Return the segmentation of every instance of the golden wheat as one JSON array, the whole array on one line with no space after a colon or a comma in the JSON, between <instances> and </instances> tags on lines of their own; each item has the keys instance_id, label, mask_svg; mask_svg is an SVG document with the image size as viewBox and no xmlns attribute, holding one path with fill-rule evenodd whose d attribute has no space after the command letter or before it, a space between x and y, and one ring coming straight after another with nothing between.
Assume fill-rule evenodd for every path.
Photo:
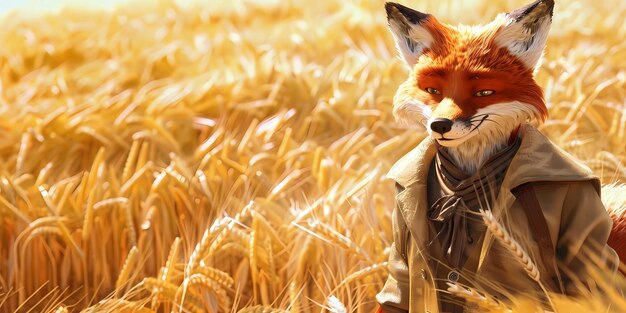
<instances>
[{"instance_id":1,"label":"golden wheat","mask_svg":"<svg viewBox=\"0 0 626 313\"><path fill-rule=\"evenodd\" d=\"M552 309L556 311L554 302L549 293L540 279L540 274L537 266L528 253L519 243L516 239L511 236L503 225L498 221L490 210L485 210L481 209L479 212L489 232L494 235L497 240L508 250L512 253L525 270L529 277L533 279L539 286L544 293Z\"/></svg>"},{"instance_id":2,"label":"golden wheat","mask_svg":"<svg viewBox=\"0 0 626 313\"><path fill-rule=\"evenodd\" d=\"M184 280L181 286L179 286L175 296L176 304L180 304L181 307L185 307L184 306L185 299L187 294L192 292L193 289L190 288L195 285L199 285L203 286L211 291L218 302L221 309L221 311L227 312L230 311L230 300L225 289L224 290L221 286L211 279L201 274L194 274Z\"/></svg>"},{"instance_id":3,"label":"golden wheat","mask_svg":"<svg viewBox=\"0 0 626 313\"><path fill-rule=\"evenodd\" d=\"M201 274L217 283L226 288L230 288L234 286L234 281L232 277L227 273L214 268L205 266L198 267L199 274Z\"/></svg>"},{"instance_id":4,"label":"golden wheat","mask_svg":"<svg viewBox=\"0 0 626 313\"><path fill-rule=\"evenodd\" d=\"M204 311L216 308L247 312L318 312L326 306L361 313L375 308L373 295L382 287L391 235L391 212L394 205L394 185L383 177L392 164L426 136L422 129L401 127L392 120L391 103L396 88L408 75L404 65L397 59L381 1L236 1L185 6L168 1L123 6L108 12L73 9L33 17L21 12L1 19L0 88L0 311L53 312L58 309L131 312ZM623 214L626 190L626 112L624 108L626 77L623 68L626 6L619 0L584 5L573 0L559 1L544 62L536 77L544 88L551 119L540 129L555 142L591 166L607 185L602 193L614 214ZM448 22L485 23L497 13L524 5L526 0L406 3ZM609 303L624 304L612 297L591 296L584 299L555 298L558 308L588 307L601 312Z\"/></svg>"},{"instance_id":5,"label":"golden wheat","mask_svg":"<svg viewBox=\"0 0 626 313\"><path fill-rule=\"evenodd\" d=\"M478 306L481 312L512 312L505 304L490 296L486 294L484 295L475 290L474 288L462 286L456 283L447 283L448 287L447 291L456 296L461 297L469 302L474 304Z\"/></svg>"},{"instance_id":6,"label":"golden wheat","mask_svg":"<svg viewBox=\"0 0 626 313\"><path fill-rule=\"evenodd\" d=\"M540 281L540 274L537 266L526 251L508 232L496 219L490 210L481 210L480 214L489 232L491 232L501 244L507 248L516 258L520 263L530 278L538 282Z\"/></svg>"},{"instance_id":7,"label":"golden wheat","mask_svg":"<svg viewBox=\"0 0 626 313\"><path fill-rule=\"evenodd\" d=\"M165 301L173 303L175 309L179 309L182 305L179 299L183 294L178 292L180 287L157 279L148 277L144 279L142 283L145 288L152 292L152 297L158 301ZM203 312L204 302L191 290L185 295L184 304L188 304L184 308L184 310L189 310L193 312Z\"/></svg>"},{"instance_id":8,"label":"golden wheat","mask_svg":"<svg viewBox=\"0 0 626 313\"><path fill-rule=\"evenodd\" d=\"M347 276L337 287L338 288L342 286L347 285L351 283L356 282L365 277L371 277L375 275L380 272L386 272L388 262L384 262L366 267Z\"/></svg>"},{"instance_id":9,"label":"golden wheat","mask_svg":"<svg viewBox=\"0 0 626 313\"><path fill-rule=\"evenodd\" d=\"M56 310L55 313L69 313L69 310L64 306L63 305L59 306Z\"/></svg>"},{"instance_id":10,"label":"golden wheat","mask_svg":"<svg viewBox=\"0 0 626 313\"><path fill-rule=\"evenodd\" d=\"M175 263L178 259L179 250L180 246L180 238L176 237L173 242L170 249L165 266L161 270L161 274L160 279L165 282L168 282L174 268Z\"/></svg>"},{"instance_id":11,"label":"golden wheat","mask_svg":"<svg viewBox=\"0 0 626 313\"><path fill-rule=\"evenodd\" d=\"M130 275L130 271L132 271L132 268L136 266L138 262L139 255L139 251L137 247L133 246L128 254L121 271L116 281L116 290L121 290L128 281Z\"/></svg>"},{"instance_id":12,"label":"golden wheat","mask_svg":"<svg viewBox=\"0 0 626 313\"><path fill-rule=\"evenodd\" d=\"M274 308L270 306L260 305L256 305L258 306L252 306L239 310L238 313L286 313L290 311Z\"/></svg>"}]
</instances>

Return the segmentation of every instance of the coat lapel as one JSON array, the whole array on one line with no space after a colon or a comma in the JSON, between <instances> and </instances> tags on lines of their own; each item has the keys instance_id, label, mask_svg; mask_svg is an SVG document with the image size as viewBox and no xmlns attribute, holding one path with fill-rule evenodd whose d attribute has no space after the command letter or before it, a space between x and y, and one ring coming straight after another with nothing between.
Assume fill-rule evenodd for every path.
<instances>
[{"instance_id":1,"label":"coat lapel","mask_svg":"<svg viewBox=\"0 0 626 313\"><path fill-rule=\"evenodd\" d=\"M428 240L428 228L426 216L427 208L427 196L426 185L429 166L437 151L437 146L433 138L427 137L414 149L408 153L397 162L388 173L387 177L395 181L404 189L396 195L396 199L405 222L411 233L420 252L426 245L426 240Z\"/></svg>"},{"instance_id":2,"label":"coat lapel","mask_svg":"<svg viewBox=\"0 0 626 313\"><path fill-rule=\"evenodd\" d=\"M414 238L413 238L420 248L426 246L426 240L428 240L428 226L426 223L426 209L424 204L427 200L426 185L414 183L408 186L402 191L396 195L396 201L401 204L400 206L400 210L407 226Z\"/></svg>"}]
</instances>

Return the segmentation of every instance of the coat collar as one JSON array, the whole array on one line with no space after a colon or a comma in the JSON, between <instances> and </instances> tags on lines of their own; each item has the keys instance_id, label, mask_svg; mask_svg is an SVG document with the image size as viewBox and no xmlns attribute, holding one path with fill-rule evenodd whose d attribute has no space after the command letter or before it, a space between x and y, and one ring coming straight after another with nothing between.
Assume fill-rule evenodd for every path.
<instances>
[{"instance_id":1,"label":"coat collar","mask_svg":"<svg viewBox=\"0 0 626 313\"><path fill-rule=\"evenodd\" d=\"M601 187L598 179L589 168L555 145L535 128L529 124L525 124L520 127L519 134L521 138L521 146L512 160L502 185L510 190L525 183L539 181L593 181L598 193ZM437 152L437 145L434 139L427 137L419 145L396 162L386 176L405 188L413 184L426 184L429 166Z\"/></svg>"}]
</instances>

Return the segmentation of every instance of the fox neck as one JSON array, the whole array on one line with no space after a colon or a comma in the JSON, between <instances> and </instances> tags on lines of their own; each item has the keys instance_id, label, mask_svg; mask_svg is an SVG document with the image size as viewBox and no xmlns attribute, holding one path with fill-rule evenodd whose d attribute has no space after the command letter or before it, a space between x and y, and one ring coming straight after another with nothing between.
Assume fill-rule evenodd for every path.
<instances>
[{"instance_id":1,"label":"fox neck","mask_svg":"<svg viewBox=\"0 0 626 313\"><path fill-rule=\"evenodd\" d=\"M512 138L517 135L518 126L512 130L504 131L496 131L486 134L482 134L473 137L456 147L447 147L446 149L452 158L455 165L469 175L473 175L476 171L482 167L489 158L506 147Z\"/></svg>"}]
</instances>

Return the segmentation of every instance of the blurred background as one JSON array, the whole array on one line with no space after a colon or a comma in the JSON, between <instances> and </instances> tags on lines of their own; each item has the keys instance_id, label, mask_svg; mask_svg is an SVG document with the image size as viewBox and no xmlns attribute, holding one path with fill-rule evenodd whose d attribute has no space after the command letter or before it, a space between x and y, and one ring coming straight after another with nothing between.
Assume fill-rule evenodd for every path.
<instances>
[{"instance_id":1,"label":"blurred background","mask_svg":"<svg viewBox=\"0 0 626 313\"><path fill-rule=\"evenodd\" d=\"M392 95L409 72L396 56L381 0L195 1L80 1L5 1L0 2L0 250L0 311L43 312L300 312L369 312L375 308L374 297L386 278L386 262L392 237L390 217L394 203L394 187L384 176L393 163L426 137L419 125L404 128L394 122L391 112ZM626 22L626 1L558 0L543 66L536 78L543 85L551 117L540 129L563 148L577 156L602 177L604 202L614 212L623 212L626 202ZM528 4L523 0L415 1L401 2L449 23L487 23L497 15Z\"/></svg>"},{"instance_id":2,"label":"blurred background","mask_svg":"<svg viewBox=\"0 0 626 313\"><path fill-rule=\"evenodd\" d=\"M85 1L57 0L27 0L23 1L19 0L5 0L0 3L0 14L4 15L5 14L16 10L32 12L32 11L47 12L58 12L64 7L77 5L81 7L95 9L112 9L118 5L128 3L128 0L113 0L104 2L102 1L89 0Z\"/></svg>"}]
</instances>

